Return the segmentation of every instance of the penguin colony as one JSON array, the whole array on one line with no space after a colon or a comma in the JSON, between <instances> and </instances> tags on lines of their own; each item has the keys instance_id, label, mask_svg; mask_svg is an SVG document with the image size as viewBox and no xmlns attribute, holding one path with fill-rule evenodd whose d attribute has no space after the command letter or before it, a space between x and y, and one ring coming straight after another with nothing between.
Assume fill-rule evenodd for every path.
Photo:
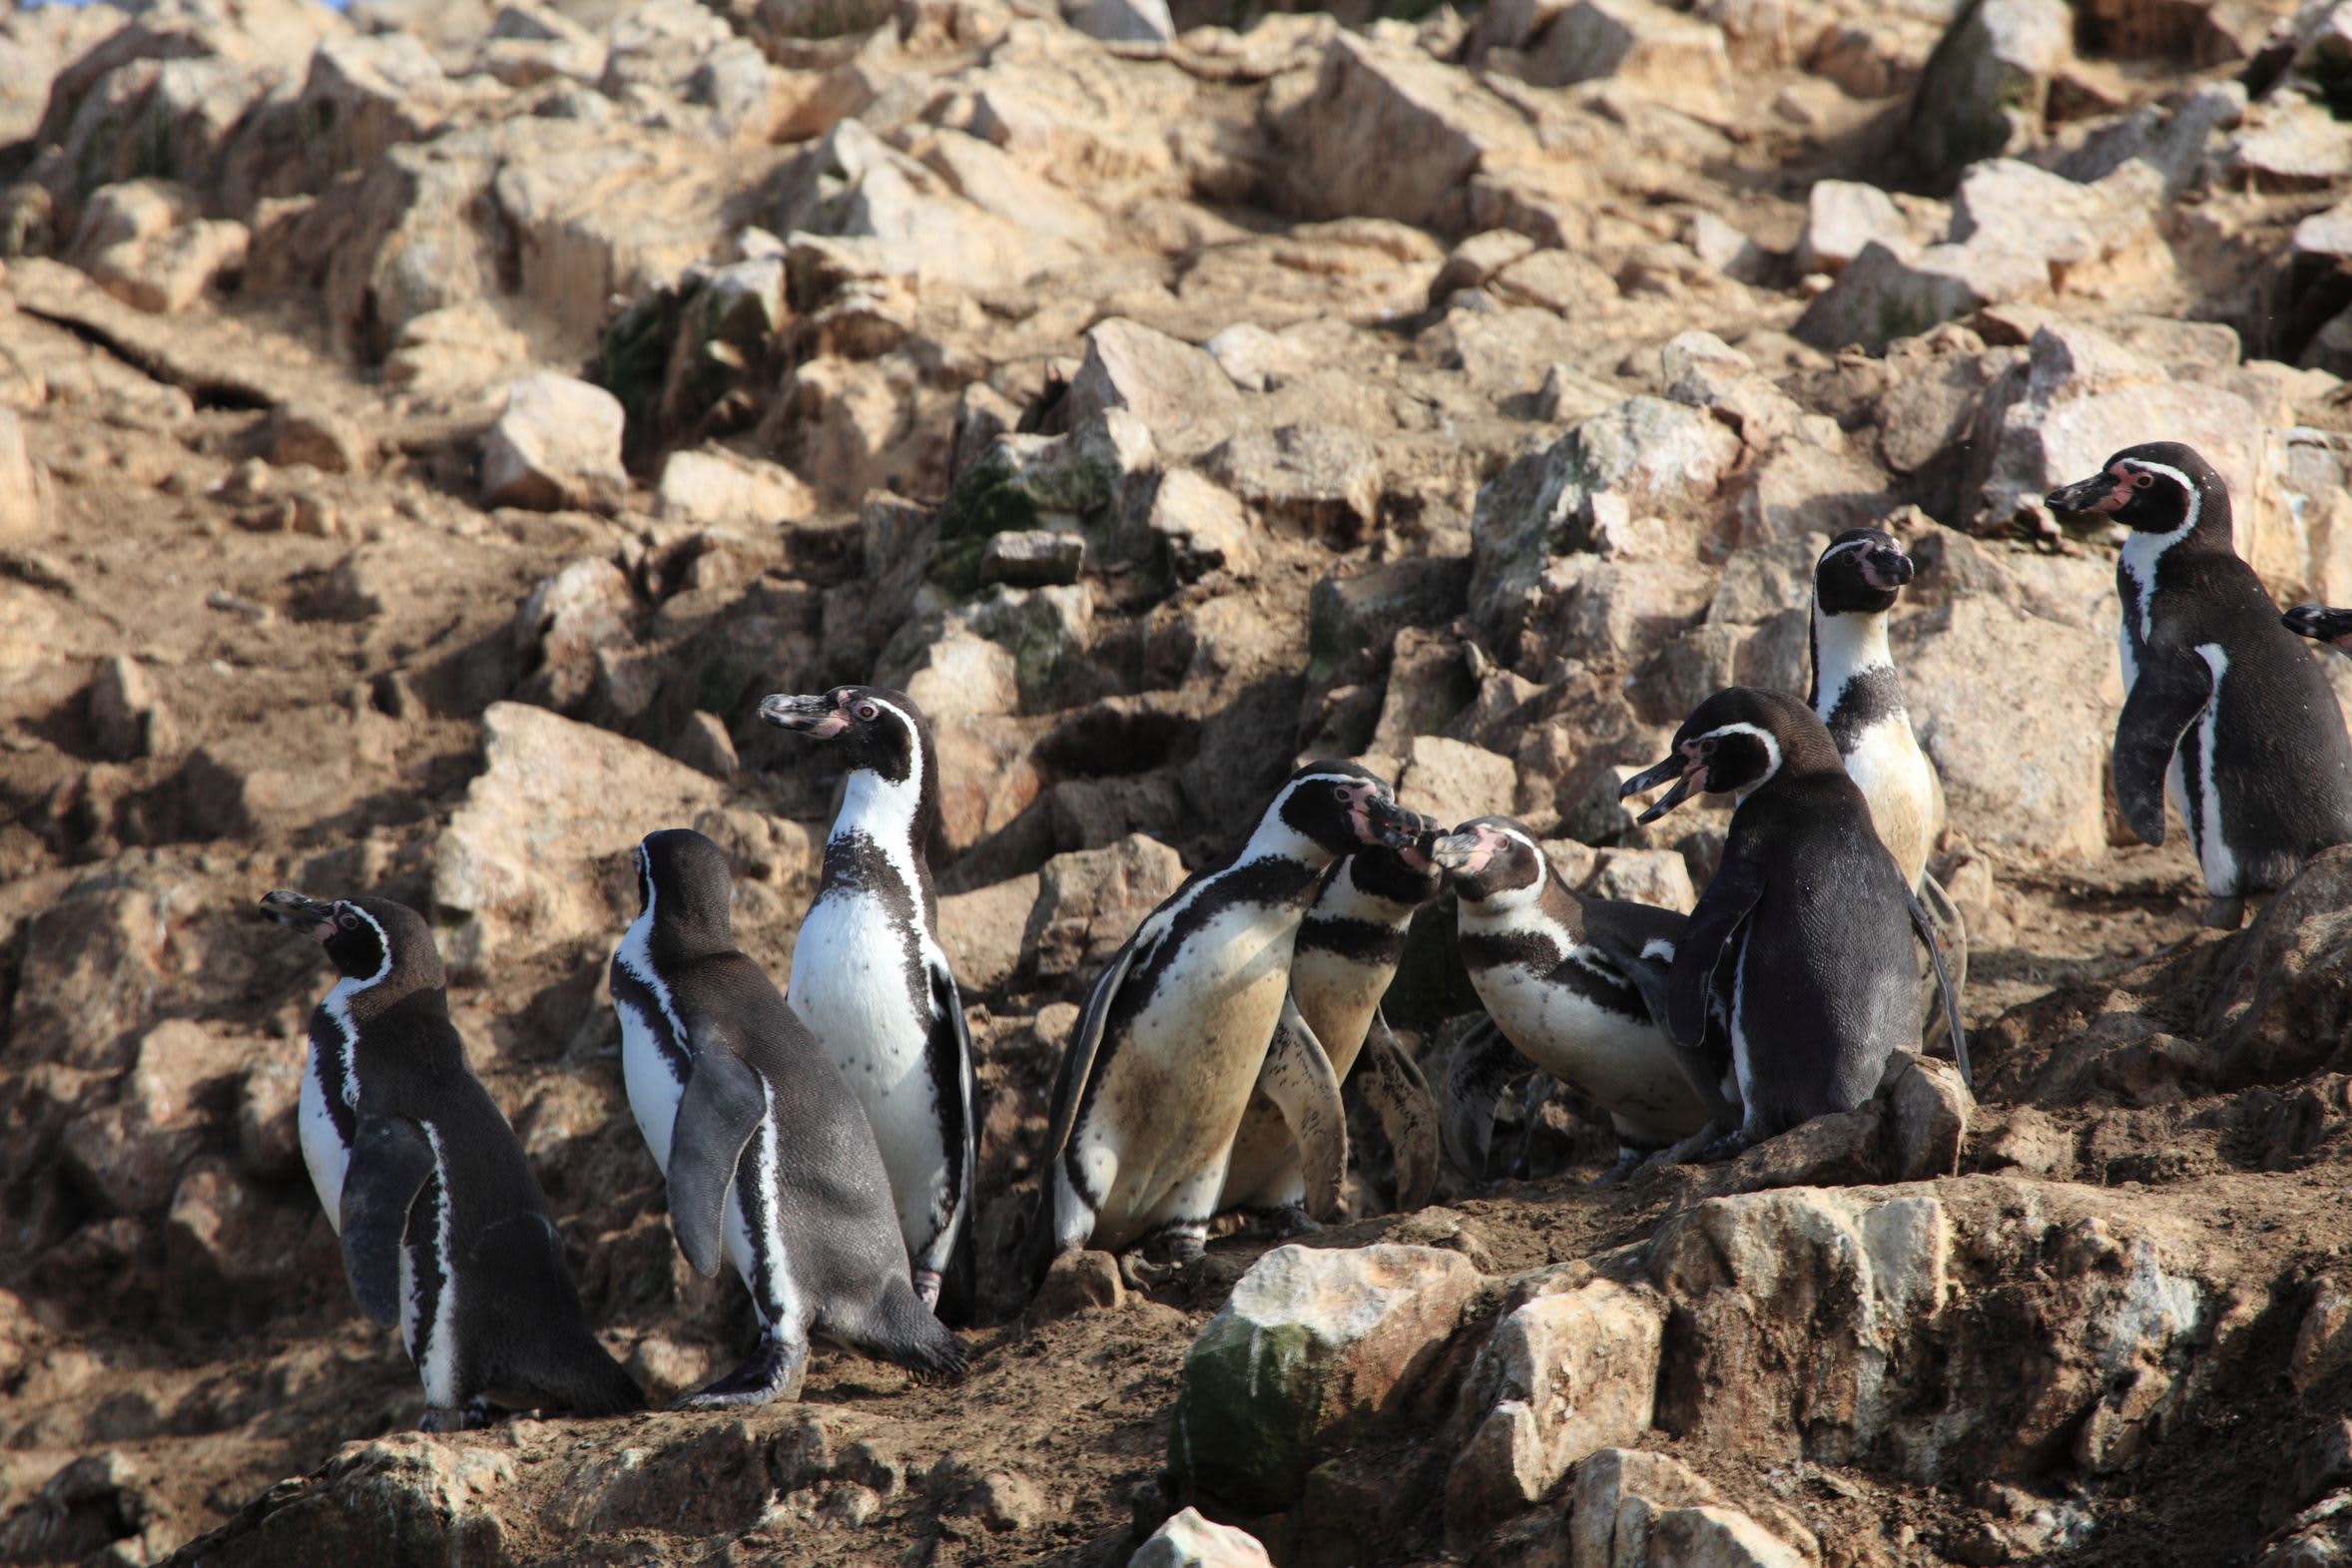
<instances>
[{"instance_id":1,"label":"penguin colony","mask_svg":"<svg viewBox=\"0 0 2352 1568\"><path fill-rule=\"evenodd\" d=\"M1145 1283L1196 1262L1221 1215L1291 1233L1338 1215L1350 1159L1341 1085L1352 1076L1390 1143L1400 1207L1426 1203L1446 1162L1480 1179L1505 1090L1529 1070L1572 1087L1606 1117L1621 1146L1605 1184L1651 1161L1724 1158L1817 1116L1860 1106L1937 1014L1964 1078L1965 930L1929 865L1944 799L1905 710L1886 622L1914 567L1890 534L1859 528L1833 539L1816 564L1808 694L1725 689L1690 712L1664 759L1623 782L1650 822L1699 792L1735 797L1721 859L1690 913L1576 894L1523 823L1487 815L1450 827L1403 808L1384 780L1345 761L1311 761L1286 781L1231 858L1195 873L1146 917L1095 979L1061 1057L1024 1273L1040 1283L1063 1253L1104 1249ZM664 1185L673 1238L692 1269L741 1279L759 1328L743 1364L677 1403L718 1408L797 1396L816 1337L938 1378L961 1373L966 1350L946 1325L973 1312L977 1092L961 997L941 943L926 846L939 814L940 763L923 715L902 692L849 687L762 701L760 716L845 764L843 795L784 991L732 939L732 872L719 845L686 827L651 830L634 853L639 907L609 963L628 1105ZM500 1404L605 1415L643 1408L644 1393L587 1324L547 1203L512 1130L467 1065L429 925L397 902L274 891L261 912L319 941L338 976L312 1012L299 1105L300 1149L360 1309L398 1332L425 1389L424 1430L481 1425ZM2225 485L2189 447L2150 442L2047 497L2053 509L2106 516L2128 530L2116 574L2125 701L2114 731L2113 778L2124 821L2147 843L2163 842L2168 801L2190 835L2214 925L2232 926L2319 850L2352 840L2352 740L2305 637L2352 655L2352 611L2301 605L2281 615L2234 549ZM1454 1051L1438 1096L1381 1015L1417 911L1453 893L1460 959L1486 1015Z\"/></svg>"}]
</instances>

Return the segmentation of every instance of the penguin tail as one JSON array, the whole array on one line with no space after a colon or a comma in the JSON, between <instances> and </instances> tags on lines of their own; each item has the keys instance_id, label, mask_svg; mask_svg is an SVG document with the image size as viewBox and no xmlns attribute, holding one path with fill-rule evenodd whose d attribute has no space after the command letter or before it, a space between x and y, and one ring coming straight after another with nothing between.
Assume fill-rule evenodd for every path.
<instances>
[{"instance_id":1,"label":"penguin tail","mask_svg":"<svg viewBox=\"0 0 2352 1568\"><path fill-rule=\"evenodd\" d=\"M943 1274L937 1315L943 1323L965 1327L972 1326L977 1308L978 1277L975 1218L967 1216L950 1253L947 1267Z\"/></svg>"},{"instance_id":2,"label":"penguin tail","mask_svg":"<svg viewBox=\"0 0 2352 1568\"><path fill-rule=\"evenodd\" d=\"M905 1280L892 1280L870 1326L855 1339L856 1348L904 1367L925 1383L959 1379L967 1368L967 1355L961 1343L922 1303Z\"/></svg>"},{"instance_id":3,"label":"penguin tail","mask_svg":"<svg viewBox=\"0 0 2352 1568\"><path fill-rule=\"evenodd\" d=\"M531 1370L525 1379L531 1392L551 1407L582 1416L599 1417L632 1413L649 1408L646 1396L634 1377L594 1337L583 1330L582 1339Z\"/></svg>"}]
</instances>

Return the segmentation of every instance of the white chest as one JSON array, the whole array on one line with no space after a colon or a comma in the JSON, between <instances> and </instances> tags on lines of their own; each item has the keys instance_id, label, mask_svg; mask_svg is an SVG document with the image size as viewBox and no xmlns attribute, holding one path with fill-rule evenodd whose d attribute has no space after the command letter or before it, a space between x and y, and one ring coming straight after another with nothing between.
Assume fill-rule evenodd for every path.
<instances>
[{"instance_id":1,"label":"white chest","mask_svg":"<svg viewBox=\"0 0 2352 1568\"><path fill-rule=\"evenodd\" d=\"M1511 965L1482 970L1472 980L1491 1017L1511 1044L1532 1063L1584 1091L1606 1111L1638 1121L1689 1121L1693 1127L1704 1117L1667 1044L1645 1016L1636 1017L1602 1006L1570 986L1540 979L1521 966Z\"/></svg>"},{"instance_id":2,"label":"white chest","mask_svg":"<svg viewBox=\"0 0 2352 1568\"><path fill-rule=\"evenodd\" d=\"M297 1132L304 1163L321 1206L330 1225L339 1234L339 1204L351 1154L330 1114L318 1060L318 1046L313 1044L307 1053L297 1101ZM349 1082L346 1057L342 1081Z\"/></svg>"},{"instance_id":3,"label":"white chest","mask_svg":"<svg viewBox=\"0 0 2352 1568\"><path fill-rule=\"evenodd\" d=\"M1327 950L1298 952L1290 972L1290 988L1302 1016L1332 1062L1335 1075L1345 1081L1361 1049L1373 1017L1393 977L1394 967L1386 964L1367 964Z\"/></svg>"},{"instance_id":4,"label":"white chest","mask_svg":"<svg viewBox=\"0 0 2352 1568\"><path fill-rule=\"evenodd\" d=\"M1845 768L1868 801L1875 828L1900 865L1909 883L1916 885L1925 868L1934 804L1934 784L1927 759L1920 750L1906 715L1897 714L1861 732L1854 750L1845 756Z\"/></svg>"},{"instance_id":5,"label":"white chest","mask_svg":"<svg viewBox=\"0 0 2352 1568\"><path fill-rule=\"evenodd\" d=\"M636 1002L615 998L615 1008L621 1031L624 1083L632 1115L657 1165L667 1174L677 1110L685 1085L673 1068L668 1053L664 1050L657 1021L648 1017Z\"/></svg>"},{"instance_id":6,"label":"white chest","mask_svg":"<svg viewBox=\"0 0 2352 1568\"><path fill-rule=\"evenodd\" d=\"M931 1018L927 997L918 1009L909 974L910 956L918 962L922 951L920 936L897 923L880 899L867 894L830 891L819 898L798 934L788 992L789 1002L837 1065L858 1084L863 1099L869 1088L894 1089L910 1074L922 1074Z\"/></svg>"}]
</instances>

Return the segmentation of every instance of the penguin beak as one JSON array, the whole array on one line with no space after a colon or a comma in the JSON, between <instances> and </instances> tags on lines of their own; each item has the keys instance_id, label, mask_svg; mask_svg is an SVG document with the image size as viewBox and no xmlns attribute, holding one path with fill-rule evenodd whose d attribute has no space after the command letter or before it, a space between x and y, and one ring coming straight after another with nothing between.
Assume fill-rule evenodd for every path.
<instances>
[{"instance_id":1,"label":"penguin beak","mask_svg":"<svg viewBox=\"0 0 2352 1568\"><path fill-rule=\"evenodd\" d=\"M1679 751L1651 768L1625 781L1620 787L1620 800L1644 792L1672 780L1673 787L1635 818L1638 824L1646 824L1664 815L1688 798L1695 786L1702 787L1707 765L1701 758L1686 756Z\"/></svg>"},{"instance_id":2,"label":"penguin beak","mask_svg":"<svg viewBox=\"0 0 2352 1568\"><path fill-rule=\"evenodd\" d=\"M1430 857L1448 873L1461 874L1473 868L1473 863L1479 859L1482 842L1480 835L1474 831L1460 831L1437 838L1431 848Z\"/></svg>"},{"instance_id":3,"label":"penguin beak","mask_svg":"<svg viewBox=\"0 0 2352 1568\"><path fill-rule=\"evenodd\" d=\"M280 925L306 930L315 937L322 940L333 933L334 928L333 903L308 897L293 891L280 889L266 894L260 901L260 908L265 917Z\"/></svg>"},{"instance_id":4,"label":"penguin beak","mask_svg":"<svg viewBox=\"0 0 2352 1568\"><path fill-rule=\"evenodd\" d=\"M1435 845L1443 838L1444 830L1441 824L1425 815L1415 813L1417 824L1413 842L1396 850L1400 857L1409 867L1426 872L1436 866Z\"/></svg>"},{"instance_id":5,"label":"penguin beak","mask_svg":"<svg viewBox=\"0 0 2352 1568\"><path fill-rule=\"evenodd\" d=\"M826 695L798 696L778 694L766 697L759 706L760 717L769 724L819 740L830 739L840 734L848 725L849 719Z\"/></svg>"},{"instance_id":6,"label":"penguin beak","mask_svg":"<svg viewBox=\"0 0 2352 1568\"><path fill-rule=\"evenodd\" d=\"M1404 808L1383 792L1368 790L1365 796L1351 810L1351 820L1360 841L1400 850L1410 848L1417 840L1422 819L1419 814Z\"/></svg>"},{"instance_id":7,"label":"penguin beak","mask_svg":"<svg viewBox=\"0 0 2352 1568\"><path fill-rule=\"evenodd\" d=\"M1861 563L1863 577L1873 588L1883 592L1892 592L1910 583L1915 576L1916 568L1911 558L1899 549L1881 548L1865 554Z\"/></svg>"},{"instance_id":8,"label":"penguin beak","mask_svg":"<svg viewBox=\"0 0 2352 1568\"><path fill-rule=\"evenodd\" d=\"M2352 611L2330 609L2316 604L2305 604L2293 607L2281 615L2282 624L2289 630L2302 636L2352 653Z\"/></svg>"},{"instance_id":9,"label":"penguin beak","mask_svg":"<svg viewBox=\"0 0 2352 1568\"><path fill-rule=\"evenodd\" d=\"M2114 512L2120 509L2129 495L2129 484L2109 472L2103 472L2049 492L2044 500L2056 512Z\"/></svg>"}]
</instances>

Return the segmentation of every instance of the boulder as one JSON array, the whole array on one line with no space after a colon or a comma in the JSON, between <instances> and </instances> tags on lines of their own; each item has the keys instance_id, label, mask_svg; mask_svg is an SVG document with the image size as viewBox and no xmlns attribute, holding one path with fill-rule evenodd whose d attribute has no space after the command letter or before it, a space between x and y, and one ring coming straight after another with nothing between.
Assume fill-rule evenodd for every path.
<instances>
[{"instance_id":1,"label":"boulder","mask_svg":"<svg viewBox=\"0 0 2352 1568\"><path fill-rule=\"evenodd\" d=\"M1143 423L1158 446L1177 456L1195 455L1225 436L1239 418L1240 395L1218 362L1198 347L1130 320L1112 316L1087 330L1085 354L1059 408L1067 428L1076 429L1092 416L1114 409L1127 410Z\"/></svg>"},{"instance_id":2,"label":"boulder","mask_svg":"<svg viewBox=\"0 0 2352 1568\"><path fill-rule=\"evenodd\" d=\"M2206 1005L2206 1034L2222 1055L2224 1080L2231 1086L2252 1083L2289 1084L2316 1072L2343 1070L2337 1061L2352 1018L2352 906L2342 898L2352 880L2352 846L2337 846L2313 858L2263 908Z\"/></svg>"},{"instance_id":3,"label":"boulder","mask_svg":"<svg viewBox=\"0 0 2352 1568\"><path fill-rule=\"evenodd\" d=\"M1244 579L1254 571L1261 551L1255 528L1235 495L1193 469L1177 467L1163 473L1155 489L1145 525L1156 551L1176 583L1190 583L1219 570Z\"/></svg>"},{"instance_id":4,"label":"boulder","mask_svg":"<svg viewBox=\"0 0 2352 1568\"><path fill-rule=\"evenodd\" d=\"M627 478L620 461L625 419L620 402L601 387L551 372L533 372L511 382L505 409L487 435L481 460L483 504L546 510L585 506L610 489L626 487Z\"/></svg>"},{"instance_id":5,"label":"boulder","mask_svg":"<svg viewBox=\"0 0 2352 1568\"><path fill-rule=\"evenodd\" d=\"M572 943L603 944L635 917L636 894L628 857L650 824L688 822L723 800L722 786L706 776L639 744L537 708L504 702L491 705L483 715L485 765L434 845L432 903L451 924L441 942L444 960L461 975ZM615 801L629 801L629 811L615 812Z\"/></svg>"},{"instance_id":6,"label":"boulder","mask_svg":"<svg viewBox=\"0 0 2352 1568\"><path fill-rule=\"evenodd\" d=\"M78 885L34 915L27 924L9 1021L9 1050L16 1063L49 1062L84 1071L114 1072L130 1065L135 1054L129 1032L141 1025L166 988L165 957L170 945L172 896L159 889L108 877Z\"/></svg>"},{"instance_id":7,"label":"boulder","mask_svg":"<svg viewBox=\"0 0 2352 1568\"><path fill-rule=\"evenodd\" d=\"M1686 113L1719 116L1732 73L1722 30L1650 0L1576 0L1559 14L1524 60L1527 79L1542 85L1561 86L1602 78L1619 80Z\"/></svg>"},{"instance_id":8,"label":"boulder","mask_svg":"<svg viewBox=\"0 0 2352 1568\"><path fill-rule=\"evenodd\" d=\"M1177 851L1138 832L1104 848L1069 851L1050 858L1038 874L1037 895L1028 916L1024 945L1033 956L1031 967L1041 977L1094 973L1157 905L1180 885L1186 873Z\"/></svg>"},{"instance_id":9,"label":"boulder","mask_svg":"<svg viewBox=\"0 0 2352 1568\"><path fill-rule=\"evenodd\" d=\"M1396 790L1401 803L1451 826L1480 815L1512 812L1516 796L1516 770L1511 760L1469 743L1428 735L1414 736Z\"/></svg>"},{"instance_id":10,"label":"boulder","mask_svg":"<svg viewBox=\"0 0 2352 1568\"><path fill-rule=\"evenodd\" d=\"M1547 448L1511 464L1479 490L1473 519L1470 607L1493 647L1517 653L1522 628L1534 603L1546 596L1545 572L1562 553L1589 548L1596 525L1611 515L1678 515L1709 501L1741 452L1739 439L1723 423L1698 410L1658 398L1636 397L1581 422Z\"/></svg>"},{"instance_id":11,"label":"boulder","mask_svg":"<svg viewBox=\"0 0 2352 1568\"><path fill-rule=\"evenodd\" d=\"M1088 0L1069 9L1068 19L1079 31L1108 42L1166 44L1173 42L1177 31L1166 0Z\"/></svg>"},{"instance_id":12,"label":"boulder","mask_svg":"<svg viewBox=\"0 0 2352 1568\"><path fill-rule=\"evenodd\" d=\"M1132 500L1140 495L1157 461L1152 433L1135 413L1118 406L1076 423L1067 434L1055 436L1021 433L999 436L959 477L938 515L938 544L927 569L932 580L962 592L978 586L978 564L991 535L1047 529L1089 532L1105 546L1112 545Z\"/></svg>"},{"instance_id":13,"label":"boulder","mask_svg":"<svg viewBox=\"0 0 2352 1568\"><path fill-rule=\"evenodd\" d=\"M214 1559L229 1568L278 1568L303 1562L451 1562L497 1564L512 1561L518 1549L499 1506L517 1482L517 1464L512 1450L443 1440L419 1432L342 1446L317 1472L270 1495L271 1506L239 1519L232 1538L216 1546Z\"/></svg>"},{"instance_id":14,"label":"boulder","mask_svg":"<svg viewBox=\"0 0 2352 1568\"><path fill-rule=\"evenodd\" d=\"M1904 145L1915 162L1929 174L1943 174L2039 141L2053 77L2072 58L2072 17L2063 0L1972 0L1955 17L1927 63L1913 102Z\"/></svg>"},{"instance_id":15,"label":"boulder","mask_svg":"<svg viewBox=\"0 0 2352 1568\"><path fill-rule=\"evenodd\" d=\"M1284 174L1288 206L1313 218L1382 217L1417 225L1459 230L1469 218L1467 198L1473 177L1490 157L1506 159L1533 151L1535 134L1521 112L1468 76L1419 50L1343 32L1335 35L1325 50L1312 94L1281 119L1280 135L1296 156ZM1387 150L1379 160L1363 156L1370 146Z\"/></svg>"},{"instance_id":16,"label":"boulder","mask_svg":"<svg viewBox=\"0 0 2352 1568\"><path fill-rule=\"evenodd\" d=\"M1430 1248L1379 1245L1352 1250L1282 1246L1260 1258L1188 1350L1169 1440L1169 1462L1179 1481L1254 1513L1281 1509L1297 1496L1320 1450L1408 1420L1479 1286L1480 1275L1462 1254Z\"/></svg>"},{"instance_id":17,"label":"boulder","mask_svg":"<svg viewBox=\"0 0 2352 1568\"><path fill-rule=\"evenodd\" d=\"M1837 273L1857 258L1872 241L1900 251L1908 239L1908 224L1891 198L1875 186L1845 181L1824 180L1814 183L1807 195L1807 214L1794 259L1800 272Z\"/></svg>"},{"instance_id":18,"label":"boulder","mask_svg":"<svg viewBox=\"0 0 2352 1568\"><path fill-rule=\"evenodd\" d=\"M1195 1509L1187 1506L1165 1521L1129 1559L1128 1568L1272 1568L1271 1558L1257 1539L1242 1530L1210 1522Z\"/></svg>"},{"instance_id":19,"label":"boulder","mask_svg":"<svg viewBox=\"0 0 2352 1568\"><path fill-rule=\"evenodd\" d=\"M808 519L818 510L815 494L789 468L717 447L674 451L665 461L655 495L655 510L665 519L710 527L761 528Z\"/></svg>"},{"instance_id":20,"label":"boulder","mask_svg":"<svg viewBox=\"0 0 2352 1568\"><path fill-rule=\"evenodd\" d=\"M1371 438L1349 427L1320 422L1301 422L1270 429L1247 426L1209 452L1202 461L1210 473L1252 510L1271 533L1317 540L1335 549L1352 549L1365 543L1377 520L1384 476Z\"/></svg>"},{"instance_id":21,"label":"boulder","mask_svg":"<svg viewBox=\"0 0 2352 1568\"><path fill-rule=\"evenodd\" d=\"M15 410L0 407L0 542L19 542L39 536L46 531L48 517L47 494L40 469L32 457L24 437L22 424Z\"/></svg>"},{"instance_id":22,"label":"boulder","mask_svg":"<svg viewBox=\"0 0 2352 1568\"><path fill-rule=\"evenodd\" d=\"M145 757L168 756L178 748L177 728L172 714L162 703L142 665L120 653L104 660L86 695L86 708L92 735L101 755L113 761L131 761Z\"/></svg>"},{"instance_id":23,"label":"boulder","mask_svg":"<svg viewBox=\"0 0 2352 1568\"><path fill-rule=\"evenodd\" d=\"M1085 539L1081 533L1052 529L998 531L986 539L977 567L980 584L1001 583L1023 588L1072 584L1078 580L1085 557Z\"/></svg>"},{"instance_id":24,"label":"boulder","mask_svg":"<svg viewBox=\"0 0 2352 1568\"><path fill-rule=\"evenodd\" d=\"M1465 609L1471 563L1464 556L1415 556L1359 568L1347 565L1318 581L1309 594L1309 678L1320 681L1389 650L1404 627L1442 627Z\"/></svg>"},{"instance_id":25,"label":"boulder","mask_svg":"<svg viewBox=\"0 0 2352 1568\"><path fill-rule=\"evenodd\" d=\"M305 174L316 190L341 173L369 168L395 144L420 140L443 122L453 97L448 80L429 50L410 33L391 33L324 40L313 52L296 106L300 123L312 133L304 142Z\"/></svg>"},{"instance_id":26,"label":"boulder","mask_svg":"<svg viewBox=\"0 0 2352 1568\"><path fill-rule=\"evenodd\" d=\"M1718 1505L1722 1500L1711 1483L1682 1463L1665 1455L1620 1446L1597 1451L1577 1465L1570 1491L1568 1568L1646 1568L1648 1541L1657 1516L1668 1509Z\"/></svg>"},{"instance_id":27,"label":"boulder","mask_svg":"<svg viewBox=\"0 0 2352 1568\"><path fill-rule=\"evenodd\" d=\"M1637 1442L1650 1426L1665 1313L1664 1303L1647 1291L1598 1279L1573 1290L1535 1298L1497 1321L1465 1380L1457 1415L1459 1445L1448 1478L1446 1510L1448 1531L1460 1539L1472 1539L1502 1519L1544 1500L1569 1469L1600 1448Z\"/></svg>"},{"instance_id":28,"label":"boulder","mask_svg":"<svg viewBox=\"0 0 2352 1568\"><path fill-rule=\"evenodd\" d=\"M938 903L938 937L960 986L971 996L997 991L1019 971L1026 929L1039 897L1041 878L1038 873L1027 873L989 886L941 898Z\"/></svg>"},{"instance_id":29,"label":"boulder","mask_svg":"<svg viewBox=\"0 0 2352 1568\"><path fill-rule=\"evenodd\" d=\"M1810 303L1794 329L1801 339L1832 351L1854 344L1873 354L1883 353L1888 344L1997 302L2046 298L2051 290L2050 266L2038 256L1993 245L1938 244L1921 250L1872 239L1840 273L1835 283Z\"/></svg>"}]
</instances>

